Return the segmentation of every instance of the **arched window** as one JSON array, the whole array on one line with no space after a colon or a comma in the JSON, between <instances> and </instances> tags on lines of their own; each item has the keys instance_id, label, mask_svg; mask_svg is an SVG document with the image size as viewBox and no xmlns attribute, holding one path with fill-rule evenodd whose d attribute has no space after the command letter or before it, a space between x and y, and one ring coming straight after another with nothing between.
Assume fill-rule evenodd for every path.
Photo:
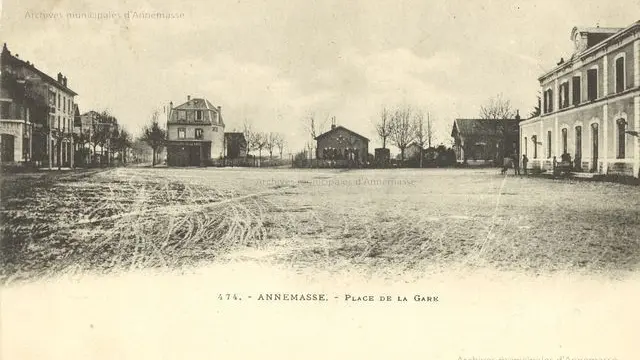
<instances>
[{"instance_id":1,"label":"arched window","mask_svg":"<svg viewBox=\"0 0 640 360\"><path fill-rule=\"evenodd\" d=\"M617 157L618 159L622 159L625 158L625 142L626 138L625 134L626 128L626 121L623 119L618 119L617 122L617 140L618 144Z\"/></svg>"},{"instance_id":2,"label":"arched window","mask_svg":"<svg viewBox=\"0 0 640 360\"><path fill-rule=\"evenodd\" d=\"M562 138L562 144L563 154L567 154L568 152L567 145L568 141L567 136L567 129L565 128L563 128L561 132Z\"/></svg>"}]
</instances>

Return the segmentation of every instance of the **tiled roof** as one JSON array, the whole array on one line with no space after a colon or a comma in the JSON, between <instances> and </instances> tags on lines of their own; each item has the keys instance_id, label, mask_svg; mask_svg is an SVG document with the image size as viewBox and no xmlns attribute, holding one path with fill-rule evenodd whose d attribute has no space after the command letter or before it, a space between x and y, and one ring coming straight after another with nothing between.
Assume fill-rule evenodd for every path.
<instances>
[{"instance_id":1,"label":"tiled roof","mask_svg":"<svg viewBox=\"0 0 640 360\"><path fill-rule=\"evenodd\" d=\"M32 71L39 76L43 78L47 84L52 85L74 96L79 95L69 88L37 68L36 68L34 64L23 60L11 54L6 45L6 43L4 43L2 51L3 63L7 62L10 65L16 66L17 65L21 66Z\"/></svg>"},{"instance_id":2,"label":"tiled roof","mask_svg":"<svg viewBox=\"0 0 640 360\"><path fill-rule=\"evenodd\" d=\"M501 119L455 119L452 131L452 137L457 132L463 136L474 135L496 135L503 132L505 120ZM508 132L518 132L520 119L506 119L508 126Z\"/></svg>"},{"instance_id":3,"label":"tiled roof","mask_svg":"<svg viewBox=\"0 0 640 360\"><path fill-rule=\"evenodd\" d=\"M369 139L357 133L342 126L337 126L337 127L317 136L315 139L317 140L321 138L325 137L339 130L340 129L344 130L350 133L367 141L369 141Z\"/></svg>"},{"instance_id":4,"label":"tiled roof","mask_svg":"<svg viewBox=\"0 0 640 360\"><path fill-rule=\"evenodd\" d=\"M194 98L180 105L175 107L174 109L181 110L216 110L215 108L208 100L200 98Z\"/></svg>"}]
</instances>

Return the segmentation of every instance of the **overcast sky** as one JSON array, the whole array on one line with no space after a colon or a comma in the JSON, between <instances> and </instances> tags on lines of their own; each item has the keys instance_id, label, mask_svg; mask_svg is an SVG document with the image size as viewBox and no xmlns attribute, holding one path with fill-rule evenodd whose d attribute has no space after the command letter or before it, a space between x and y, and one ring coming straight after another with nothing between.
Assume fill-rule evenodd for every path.
<instances>
[{"instance_id":1,"label":"overcast sky","mask_svg":"<svg viewBox=\"0 0 640 360\"><path fill-rule=\"evenodd\" d=\"M171 101L176 105L186 101L187 95L206 98L223 109L228 131L241 128L245 118L257 129L284 133L295 152L309 139L301 120L311 112L320 120L334 115L338 123L374 140L370 148L379 146L373 125L381 108L407 104L429 112L437 130L435 141L449 143L452 121L457 117L477 117L481 105L500 92L525 116L534 108L538 88L537 77L573 50L569 35L573 26L599 26L625 27L639 19L640 0L598 1L409 1L345 0L311 1L277 0L253 1L147 1L59 0L46 2L30 0L5 0L1 5L0 40L7 43L10 50L54 77L60 71L68 77L69 86L79 94L77 101L81 111L110 109L129 130L136 134L155 109L160 109ZM131 11L173 13L181 16L173 19L125 19L124 14ZM87 13L109 14L109 19L68 19L68 12L78 16ZM57 13L56 18L43 19L42 13Z\"/></svg>"}]
</instances>

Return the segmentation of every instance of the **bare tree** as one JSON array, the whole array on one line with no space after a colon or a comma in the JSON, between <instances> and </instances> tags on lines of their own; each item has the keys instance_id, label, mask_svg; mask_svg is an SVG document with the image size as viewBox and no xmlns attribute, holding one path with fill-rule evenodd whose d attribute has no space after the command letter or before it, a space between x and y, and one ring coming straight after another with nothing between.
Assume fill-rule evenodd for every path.
<instances>
[{"instance_id":1,"label":"bare tree","mask_svg":"<svg viewBox=\"0 0 640 360\"><path fill-rule=\"evenodd\" d=\"M392 116L389 110L385 107L381 110L379 122L375 124L376 129L377 133L381 140L382 140L383 144L382 148L385 149L386 145L387 138L392 135Z\"/></svg>"},{"instance_id":2,"label":"bare tree","mask_svg":"<svg viewBox=\"0 0 640 360\"><path fill-rule=\"evenodd\" d=\"M141 140L147 143L152 149L153 153L152 162L152 166L155 166L157 158L158 153L162 146L166 138L166 131L160 127L159 122L159 111L154 111L151 116L150 123L144 127L142 136Z\"/></svg>"},{"instance_id":3,"label":"bare tree","mask_svg":"<svg viewBox=\"0 0 640 360\"><path fill-rule=\"evenodd\" d=\"M431 121L429 112L427 112L427 122L426 135L428 144L428 148L432 148L433 132L432 121Z\"/></svg>"},{"instance_id":4,"label":"bare tree","mask_svg":"<svg viewBox=\"0 0 640 360\"><path fill-rule=\"evenodd\" d=\"M390 137L391 142L401 150L401 159L404 163L405 158L404 155L406 147L415 139L415 123L412 118L412 110L410 106L404 106L398 108L394 113L392 119L392 131Z\"/></svg>"},{"instance_id":5,"label":"bare tree","mask_svg":"<svg viewBox=\"0 0 640 360\"><path fill-rule=\"evenodd\" d=\"M259 151L258 162L258 166L261 166L261 153L263 149L267 146L268 140L268 135L264 133L260 132L254 132L253 137L254 148L258 150Z\"/></svg>"},{"instance_id":6,"label":"bare tree","mask_svg":"<svg viewBox=\"0 0 640 360\"><path fill-rule=\"evenodd\" d=\"M265 142L266 140L265 147L269 153L269 159L272 160L273 151L276 146L276 142L277 140L278 134L271 132L266 135L266 137Z\"/></svg>"},{"instance_id":7,"label":"bare tree","mask_svg":"<svg viewBox=\"0 0 640 360\"><path fill-rule=\"evenodd\" d=\"M501 93L492 98L489 99L486 105L481 106L480 115L481 119L489 119L502 120L501 126L498 126L499 121L494 122L495 132L498 137L502 139L498 145L499 149L498 154L502 154L503 159L508 156L507 146L510 142L508 129L509 125L507 119L511 119L515 117L515 112L512 108L509 100L503 98ZM498 161L498 155L497 155L495 160Z\"/></svg>"},{"instance_id":8,"label":"bare tree","mask_svg":"<svg viewBox=\"0 0 640 360\"><path fill-rule=\"evenodd\" d=\"M243 134L245 138L246 142L245 160L246 162L247 158L250 154L251 150L255 150L255 133L250 122L246 119L245 120L243 124Z\"/></svg>"},{"instance_id":9,"label":"bare tree","mask_svg":"<svg viewBox=\"0 0 640 360\"><path fill-rule=\"evenodd\" d=\"M279 133L277 133L275 138L274 141L275 145L278 149L281 160L282 159L285 142L283 135Z\"/></svg>"},{"instance_id":10,"label":"bare tree","mask_svg":"<svg viewBox=\"0 0 640 360\"><path fill-rule=\"evenodd\" d=\"M313 154L315 138L323 132L329 119L328 115L322 122L318 122L318 121L314 112L310 112L303 122L304 122L305 129L308 133L310 137L310 141L307 146L309 153L310 160L312 158Z\"/></svg>"},{"instance_id":11,"label":"bare tree","mask_svg":"<svg viewBox=\"0 0 640 360\"><path fill-rule=\"evenodd\" d=\"M515 117L515 112L512 108L509 100L503 98L503 96L501 93L494 97L489 99L487 103L480 108L480 119L509 119Z\"/></svg>"},{"instance_id":12,"label":"bare tree","mask_svg":"<svg viewBox=\"0 0 640 360\"><path fill-rule=\"evenodd\" d=\"M415 142L420 146L419 163L419 167L422 168L423 166L423 156L424 146L427 140L427 130L424 125L424 115L422 111L418 111L414 114Z\"/></svg>"}]
</instances>

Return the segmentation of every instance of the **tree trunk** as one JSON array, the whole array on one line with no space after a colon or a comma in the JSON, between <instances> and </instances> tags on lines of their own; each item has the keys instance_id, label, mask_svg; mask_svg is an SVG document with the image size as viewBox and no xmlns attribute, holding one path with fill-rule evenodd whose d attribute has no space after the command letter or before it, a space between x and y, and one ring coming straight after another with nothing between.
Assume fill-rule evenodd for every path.
<instances>
[{"instance_id":1,"label":"tree trunk","mask_svg":"<svg viewBox=\"0 0 640 360\"><path fill-rule=\"evenodd\" d=\"M156 148L152 148L152 167L154 167L156 162Z\"/></svg>"}]
</instances>

